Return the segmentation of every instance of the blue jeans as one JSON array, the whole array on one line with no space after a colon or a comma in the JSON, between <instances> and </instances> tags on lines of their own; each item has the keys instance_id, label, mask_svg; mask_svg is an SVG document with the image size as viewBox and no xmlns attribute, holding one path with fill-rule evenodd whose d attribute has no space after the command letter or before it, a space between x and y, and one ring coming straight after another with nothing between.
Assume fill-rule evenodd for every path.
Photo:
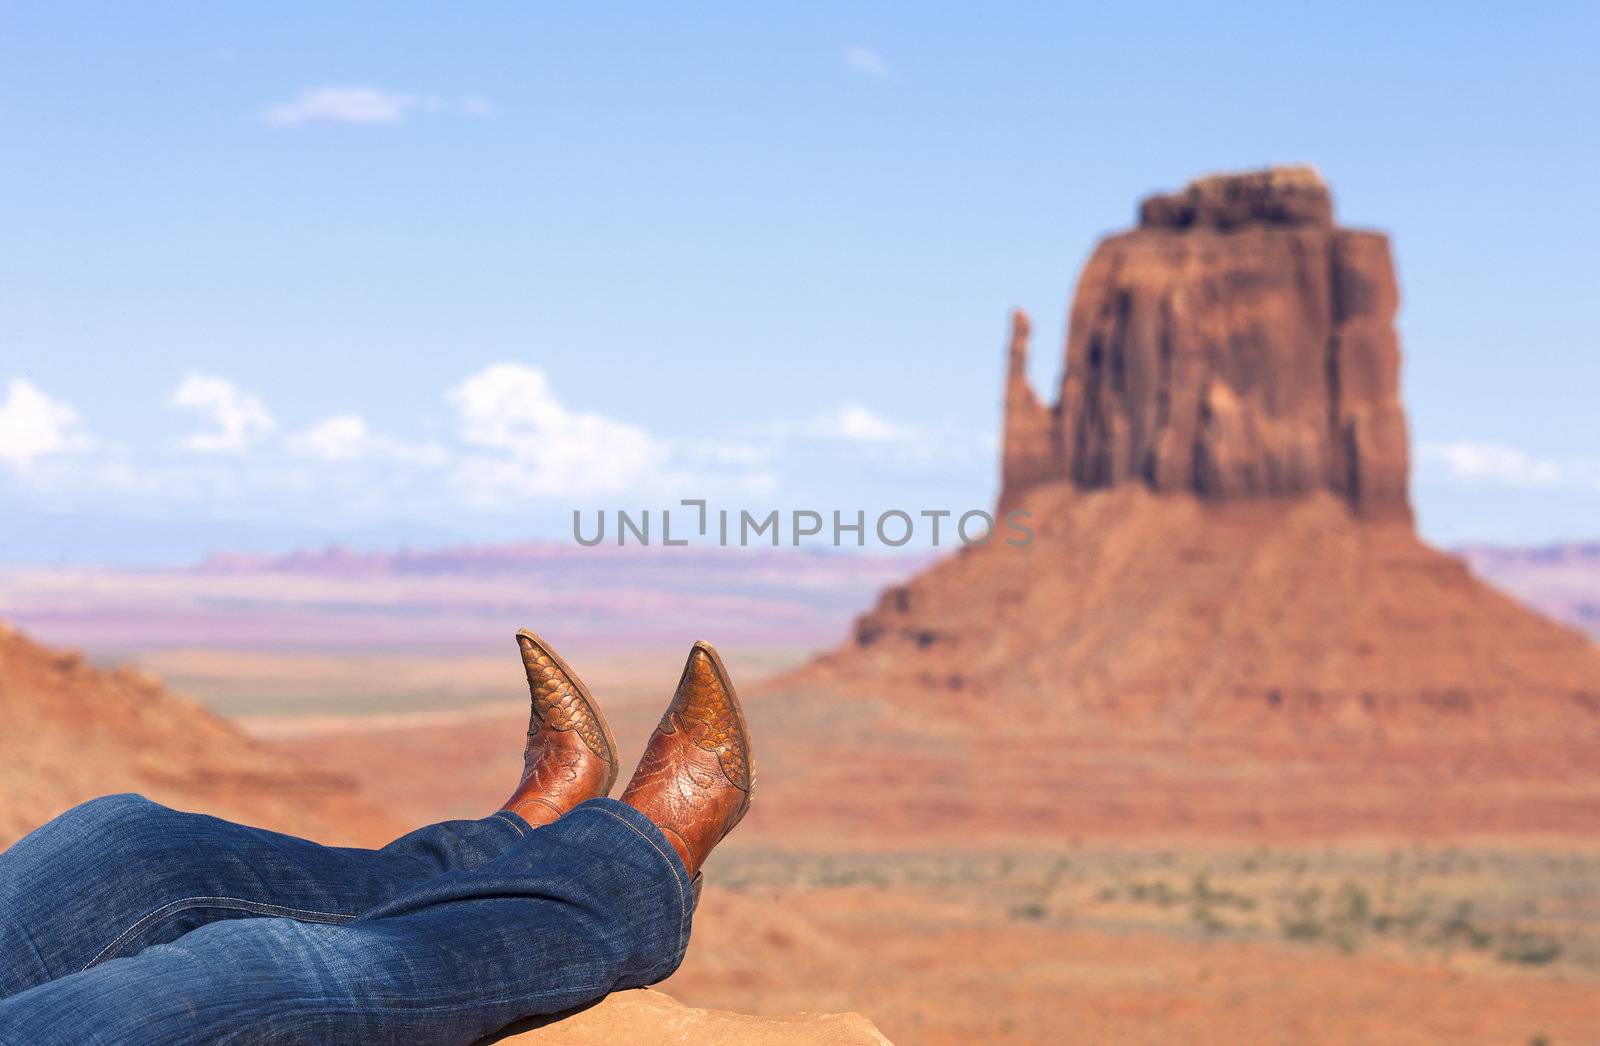
<instances>
[{"instance_id":1,"label":"blue jeans","mask_svg":"<svg viewBox=\"0 0 1600 1046\"><path fill-rule=\"evenodd\" d=\"M67 812L0 853L0 1042L9 1046L99 1043L469 1043L520 1018L557 1012L597 1000L612 990L663 980L681 963L690 933L693 899L684 866L656 826L634 808L607 798L588 801L554 823L536 830L512 813L427 826L377 850L335 848L202 815L173 811L132 794L97 799Z\"/></svg>"}]
</instances>

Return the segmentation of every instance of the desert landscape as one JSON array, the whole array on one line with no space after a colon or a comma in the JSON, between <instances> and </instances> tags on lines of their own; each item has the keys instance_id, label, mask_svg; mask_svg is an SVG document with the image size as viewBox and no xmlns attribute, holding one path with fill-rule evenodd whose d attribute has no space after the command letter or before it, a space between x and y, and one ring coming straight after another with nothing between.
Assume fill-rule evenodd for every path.
<instances>
[{"instance_id":1,"label":"desert landscape","mask_svg":"<svg viewBox=\"0 0 1600 1046\"><path fill-rule=\"evenodd\" d=\"M606 554L533 547L436 554L217 559L193 571L6 571L0 612L28 631L0 634L0 696L8 721L0 770L0 844L79 799L117 789L344 844L377 845L413 824L491 812L517 778L526 710L510 632L530 625L563 648L607 708L630 766L670 690L683 644L702 635L721 644L745 699L760 762L761 796L741 829L712 859L689 960L662 988L686 1004L758 1014L856 1010L895 1042L1597 1042L1600 1034L1600 651L1592 637L1600 595L1593 548L1434 550L1416 535L1408 491L1410 464L1393 318L1400 296L1385 237L1336 225L1330 191L1308 167L1205 178L1142 202L1138 226L1099 244L1071 304L1059 398L1045 405L1026 380L1030 321L1017 314L1008 348L999 508L1029 512L1035 540L912 556Z\"/></svg>"}]
</instances>

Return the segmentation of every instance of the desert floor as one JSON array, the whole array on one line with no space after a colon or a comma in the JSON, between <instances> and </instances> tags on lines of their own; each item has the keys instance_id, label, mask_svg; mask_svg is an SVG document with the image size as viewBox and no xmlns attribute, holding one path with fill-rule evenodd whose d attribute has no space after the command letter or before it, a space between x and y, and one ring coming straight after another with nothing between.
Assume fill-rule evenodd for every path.
<instances>
[{"instance_id":1,"label":"desert floor","mask_svg":"<svg viewBox=\"0 0 1600 1046\"><path fill-rule=\"evenodd\" d=\"M916 730L892 744L868 735L871 717L798 715L811 696L751 685L746 696L756 733L762 804L712 860L690 957L665 988L690 1004L763 1012L860 1010L898 1043L1042 1042L1600 1042L1600 840L1571 829L1590 815L1558 789L1525 824L1497 806L1474 832L1450 831L1449 821L1383 815L1423 779L1402 766L1343 788L1339 768L1312 760L1273 775L1253 769L1248 752L1201 775L1172 773L1161 746L1089 757L1051 736L1010 739L990 786L1017 795L1016 801L963 806L974 763L943 759L962 735ZM515 780L526 713L516 658L234 658L176 652L145 661L177 687L239 717L254 734L351 774L413 822L482 814L496 807ZM629 766L676 681L676 653L592 659L587 678L609 711ZM1462 804L1476 786L1467 761L1463 781L1440 786L1438 810ZM781 652L750 657L763 671L784 665ZM1520 786L1500 781L1488 787L1512 799ZM307 714L325 707L358 708L361 714ZM837 795L850 779L879 787ZM1297 815L1317 809L1343 811L1333 819ZM834 773L864 759L871 772Z\"/></svg>"}]
</instances>

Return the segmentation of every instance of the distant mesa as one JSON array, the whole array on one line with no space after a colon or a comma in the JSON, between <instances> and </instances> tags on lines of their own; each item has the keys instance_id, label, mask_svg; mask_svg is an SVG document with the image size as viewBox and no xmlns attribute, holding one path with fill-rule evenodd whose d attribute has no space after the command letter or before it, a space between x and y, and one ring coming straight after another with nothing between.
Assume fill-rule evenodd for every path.
<instances>
[{"instance_id":1,"label":"distant mesa","mask_svg":"<svg viewBox=\"0 0 1600 1046\"><path fill-rule=\"evenodd\" d=\"M1407 430L1398 392L1399 351L1393 321L1399 299L1387 239L1380 233L1337 228L1328 187L1309 166L1202 177L1177 193L1151 196L1142 203L1138 228L1103 240L1086 264L1071 311L1063 375L1054 406L1043 406L1026 381L1028 322L1020 313L1014 316L1005 399L1001 509L1010 510L1034 487L1059 480L1087 490L1137 483L1159 493L1190 492L1212 500L1297 497L1323 490L1335 493L1363 516L1409 518Z\"/></svg>"}]
</instances>

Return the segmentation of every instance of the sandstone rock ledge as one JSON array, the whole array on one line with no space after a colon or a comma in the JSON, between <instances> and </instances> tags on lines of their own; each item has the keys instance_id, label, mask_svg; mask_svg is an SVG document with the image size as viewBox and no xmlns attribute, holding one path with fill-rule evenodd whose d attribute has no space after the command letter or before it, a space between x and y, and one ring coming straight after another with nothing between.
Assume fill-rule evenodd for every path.
<instances>
[{"instance_id":1,"label":"sandstone rock ledge","mask_svg":"<svg viewBox=\"0 0 1600 1046\"><path fill-rule=\"evenodd\" d=\"M595 1005L557 1019L521 1025L490 1041L538 1046L612 1046L621 1042L637 1046L665 1046L690 1043L702 1046L893 1046L868 1019L858 1014L798 1014L774 1018L689 1007L662 993L648 989L615 992Z\"/></svg>"}]
</instances>

